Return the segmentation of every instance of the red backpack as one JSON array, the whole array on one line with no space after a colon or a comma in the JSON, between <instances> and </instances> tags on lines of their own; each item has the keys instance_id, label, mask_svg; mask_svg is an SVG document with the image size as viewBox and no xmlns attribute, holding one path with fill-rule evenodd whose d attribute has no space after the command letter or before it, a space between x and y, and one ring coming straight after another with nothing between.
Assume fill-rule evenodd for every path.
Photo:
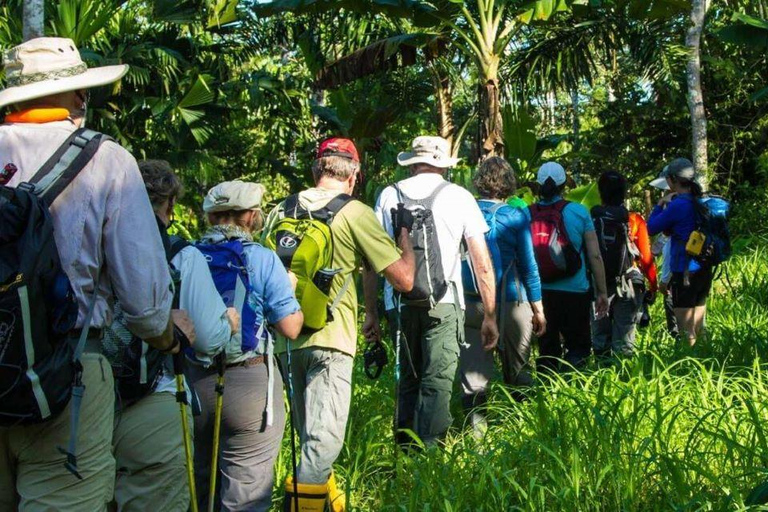
<instances>
[{"instance_id":1,"label":"red backpack","mask_svg":"<svg viewBox=\"0 0 768 512\"><path fill-rule=\"evenodd\" d=\"M574 275L582 268L582 258L569 239L564 223L563 210L570 203L565 200L560 200L550 205L533 204L529 208L532 220L531 226L534 254L539 268L540 278L543 283L551 283Z\"/></svg>"}]
</instances>

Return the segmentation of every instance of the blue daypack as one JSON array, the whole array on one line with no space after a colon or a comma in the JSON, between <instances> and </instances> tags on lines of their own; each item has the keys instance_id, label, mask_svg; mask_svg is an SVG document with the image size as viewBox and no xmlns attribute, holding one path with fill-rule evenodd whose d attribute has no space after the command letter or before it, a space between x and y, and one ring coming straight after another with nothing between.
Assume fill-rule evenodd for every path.
<instances>
[{"instance_id":1,"label":"blue daypack","mask_svg":"<svg viewBox=\"0 0 768 512\"><path fill-rule=\"evenodd\" d=\"M728 216L730 209L730 204L724 197L713 195L702 197L697 203L697 230L705 236L705 241L700 255L695 257L696 261L703 266L715 267L728 259L731 255L732 250L730 233L728 225Z\"/></svg>"},{"instance_id":2,"label":"blue daypack","mask_svg":"<svg viewBox=\"0 0 768 512\"><path fill-rule=\"evenodd\" d=\"M240 313L241 319L241 354L255 350L261 340L266 338L266 332L256 321L257 316L253 305L249 299L252 295L253 288L250 283L244 251L245 244L239 240L230 240L221 243L209 244L200 243L195 246L202 252L206 259L215 285L227 307L233 307Z\"/></svg>"},{"instance_id":3,"label":"blue daypack","mask_svg":"<svg viewBox=\"0 0 768 512\"><path fill-rule=\"evenodd\" d=\"M500 292L500 297L506 287L506 282L507 274L510 270L515 268L514 259L507 268L503 268L501 252L498 241L499 233L499 226L497 220L497 214L502 207L508 206L506 202L494 202L486 200L479 200L478 204L486 222L489 227L489 231L485 235L486 241L495 272L497 288ZM462 282L465 295L476 296L480 296L476 276L470 259L466 253L462 260Z\"/></svg>"}]
</instances>

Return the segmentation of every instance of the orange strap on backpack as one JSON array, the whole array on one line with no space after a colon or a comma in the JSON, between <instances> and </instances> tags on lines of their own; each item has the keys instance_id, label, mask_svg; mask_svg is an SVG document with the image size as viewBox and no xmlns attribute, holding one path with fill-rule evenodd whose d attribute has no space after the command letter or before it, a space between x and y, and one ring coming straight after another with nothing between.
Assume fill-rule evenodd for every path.
<instances>
[{"instance_id":1,"label":"orange strap on backpack","mask_svg":"<svg viewBox=\"0 0 768 512\"><path fill-rule=\"evenodd\" d=\"M31 123L40 124L49 122L62 121L68 119L70 115L68 109L53 107L37 107L10 113L5 116L5 122L10 123Z\"/></svg>"}]
</instances>

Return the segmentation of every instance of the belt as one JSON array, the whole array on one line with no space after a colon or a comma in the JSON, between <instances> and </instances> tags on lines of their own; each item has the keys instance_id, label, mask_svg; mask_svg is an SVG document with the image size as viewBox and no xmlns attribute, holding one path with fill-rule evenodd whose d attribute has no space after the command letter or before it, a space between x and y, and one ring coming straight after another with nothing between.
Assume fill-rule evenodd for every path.
<instances>
[{"instance_id":1,"label":"belt","mask_svg":"<svg viewBox=\"0 0 768 512\"><path fill-rule=\"evenodd\" d=\"M247 368L257 366L266 363L267 359L264 355L260 355L245 360L240 362L228 364L227 363L226 368L241 367Z\"/></svg>"}]
</instances>

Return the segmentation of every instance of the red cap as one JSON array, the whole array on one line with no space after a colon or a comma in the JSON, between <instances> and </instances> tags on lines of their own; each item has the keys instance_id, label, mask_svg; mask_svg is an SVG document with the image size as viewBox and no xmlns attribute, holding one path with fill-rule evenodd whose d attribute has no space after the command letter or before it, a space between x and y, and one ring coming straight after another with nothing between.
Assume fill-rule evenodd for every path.
<instances>
[{"instance_id":1,"label":"red cap","mask_svg":"<svg viewBox=\"0 0 768 512\"><path fill-rule=\"evenodd\" d=\"M350 159L356 162L360 162L359 156L356 148L354 144L351 140L343 138L334 137L325 140L320 145L317 152L317 158L328 156L337 156Z\"/></svg>"}]
</instances>

